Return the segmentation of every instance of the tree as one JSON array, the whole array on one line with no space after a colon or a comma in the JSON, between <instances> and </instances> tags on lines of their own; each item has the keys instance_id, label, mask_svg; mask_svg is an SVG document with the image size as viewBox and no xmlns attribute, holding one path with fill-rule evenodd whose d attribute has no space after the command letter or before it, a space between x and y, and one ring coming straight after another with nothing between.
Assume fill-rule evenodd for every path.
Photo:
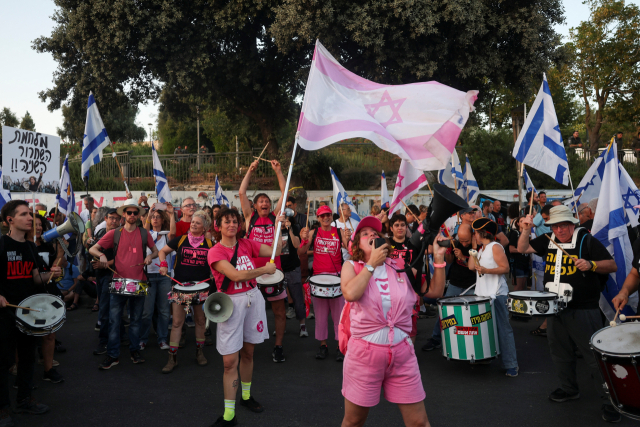
<instances>
[{"instance_id":1,"label":"tree","mask_svg":"<svg viewBox=\"0 0 640 427\"><path fill-rule=\"evenodd\" d=\"M570 30L570 41L567 45L571 59L565 81L569 88L582 98L585 108L584 122L589 136L590 150L592 157L596 156L600 143L600 134L603 124L609 120L607 116L607 106L613 103L620 109L628 108L638 112L638 83L640 75L640 9L634 4L625 5L624 0L594 0L589 3L591 12L589 20ZM594 113L590 100L595 100L597 108Z\"/></svg>"},{"instance_id":2,"label":"tree","mask_svg":"<svg viewBox=\"0 0 640 427\"><path fill-rule=\"evenodd\" d=\"M364 77L380 83L397 84L433 79L461 90L480 89L481 97L488 81L507 86L513 91L522 93L553 63L562 58L561 41L553 26L564 21L561 0L518 0L491 2L484 0L422 0L389 2L381 0L361 1L340 0L325 2L310 0L287 0L276 8L276 21L270 30L283 52L304 51L310 60L315 40L319 39L346 68ZM308 70L309 62L303 66Z\"/></svg>"},{"instance_id":3,"label":"tree","mask_svg":"<svg viewBox=\"0 0 640 427\"><path fill-rule=\"evenodd\" d=\"M28 111L27 111L21 120L19 127L21 129L33 131L35 131L35 124L32 117Z\"/></svg>"},{"instance_id":4,"label":"tree","mask_svg":"<svg viewBox=\"0 0 640 427\"><path fill-rule=\"evenodd\" d=\"M19 122L16 115L9 108L5 107L0 112L0 126L18 127Z\"/></svg>"}]
</instances>

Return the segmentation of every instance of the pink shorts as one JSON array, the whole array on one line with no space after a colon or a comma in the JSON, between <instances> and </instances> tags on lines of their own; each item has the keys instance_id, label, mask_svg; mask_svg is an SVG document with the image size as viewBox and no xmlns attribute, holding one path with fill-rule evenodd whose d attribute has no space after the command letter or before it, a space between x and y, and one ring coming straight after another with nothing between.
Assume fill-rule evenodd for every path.
<instances>
[{"instance_id":1,"label":"pink shorts","mask_svg":"<svg viewBox=\"0 0 640 427\"><path fill-rule=\"evenodd\" d=\"M413 404L424 400L426 396L423 386L415 352L410 339L406 339L392 346L386 345L374 344L364 340L352 337L349 341L343 368L343 384L342 393L345 398L356 405L366 407L372 407L378 404L380 400L380 390L384 388L384 396L389 402L399 404Z\"/></svg>"}]
</instances>

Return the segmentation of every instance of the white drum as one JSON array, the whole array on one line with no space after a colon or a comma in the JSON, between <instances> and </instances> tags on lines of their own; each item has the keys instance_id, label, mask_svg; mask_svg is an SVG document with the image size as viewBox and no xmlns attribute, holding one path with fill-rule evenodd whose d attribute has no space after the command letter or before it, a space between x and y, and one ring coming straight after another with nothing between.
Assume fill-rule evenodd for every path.
<instances>
[{"instance_id":1,"label":"white drum","mask_svg":"<svg viewBox=\"0 0 640 427\"><path fill-rule=\"evenodd\" d=\"M342 293L340 285L340 276L325 274L319 274L310 277L309 281L310 287L310 292L312 296L319 298L333 299L342 296Z\"/></svg>"},{"instance_id":2,"label":"white drum","mask_svg":"<svg viewBox=\"0 0 640 427\"><path fill-rule=\"evenodd\" d=\"M16 324L18 329L24 334L34 336L46 336L60 329L66 320L66 308L64 303L61 298L48 294L36 294L25 299L17 305L37 310L39 311L16 308Z\"/></svg>"},{"instance_id":3,"label":"white drum","mask_svg":"<svg viewBox=\"0 0 640 427\"><path fill-rule=\"evenodd\" d=\"M274 274L271 275L267 274L257 277L256 281L260 290L265 298L278 296L283 292L285 288L284 283L284 273L280 270L276 270Z\"/></svg>"},{"instance_id":4,"label":"white drum","mask_svg":"<svg viewBox=\"0 0 640 427\"><path fill-rule=\"evenodd\" d=\"M168 295L168 299L174 303L186 306L203 304L209 295L210 289L209 283L205 282L201 283L193 282L184 282L183 285L174 285L171 292Z\"/></svg>"},{"instance_id":5,"label":"white drum","mask_svg":"<svg viewBox=\"0 0 640 427\"><path fill-rule=\"evenodd\" d=\"M507 305L509 312L516 317L523 317L527 318L549 316L557 314L560 310L558 303L558 295L550 292L534 291L528 291L513 291L508 294Z\"/></svg>"}]
</instances>

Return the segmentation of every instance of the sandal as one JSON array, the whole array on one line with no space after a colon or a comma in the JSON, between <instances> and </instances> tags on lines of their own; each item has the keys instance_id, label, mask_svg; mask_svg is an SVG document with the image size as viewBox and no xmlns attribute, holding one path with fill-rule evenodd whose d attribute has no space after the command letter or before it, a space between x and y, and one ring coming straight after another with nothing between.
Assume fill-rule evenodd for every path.
<instances>
[{"instance_id":1,"label":"sandal","mask_svg":"<svg viewBox=\"0 0 640 427\"><path fill-rule=\"evenodd\" d=\"M545 328L543 329L539 327L534 330L530 331L530 334L536 336L541 336L546 337L547 335L547 329Z\"/></svg>"},{"instance_id":2,"label":"sandal","mask_svg":"<svg viewBox=\"0 0 640 427\"><path fill-rule=\"evenodd\" d=\"M94 304L91 310L93 312L98 312L99 310L99 306L98 304Z\"/></svg>"},{"instance_id":3,"label":"sandal","mask_svg":"<svg viewBox=\"0 0 640 427\"><path fill-rule=\"evenodd\" d=\"M79 306L75 303L73 303L65 310L70 311L72 311L77 309L78 307Z\"/></svg>"}]
</instances>

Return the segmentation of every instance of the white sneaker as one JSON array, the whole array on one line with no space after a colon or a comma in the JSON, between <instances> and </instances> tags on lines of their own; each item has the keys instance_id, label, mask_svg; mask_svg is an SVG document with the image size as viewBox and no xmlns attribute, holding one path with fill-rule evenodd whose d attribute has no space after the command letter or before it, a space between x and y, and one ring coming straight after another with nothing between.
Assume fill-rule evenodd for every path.
<instances>
[{"instance_id":1,"label":"white sneaker","mask_svg":"<svg viewBox=\"0 0 640 427\"><path fill-rule=\"evenodd\" d=\"M307 317L308 319L312 319L316 317L315 316L313 312L310 312L308 316Z\"/></svg>"},{"instance_id":2,"label":"white sneaker","mask_svg":"<svg viewBox=\"0 0 640 427\"><path fill-rule=\"evenodd\" d=\"M161 342L160 345L160 349L162 350L166 350L170 349L170 347L167 342Z\"/></svg>"},{"instance_id":3,"label":"white sneaker","mask_svg":"<svg viewBox=\"0 0 640 427\"><path fill-rule=\"evenodd\" d=\"M286 312L286 317L287 319L291 319L295 318L295 311L293 307L288 307L287 311Z\"/></svg>"},{"instance_id":4,"label":"white sneaker","mask_svg":"<svg viewBox=\"0 0 640 427\"><path fill-rule=\"evenodd\" d=\"M306 329L306 325L300 325L300 337L308 337L309 335Z\"/></svg>"}]
</instances>

